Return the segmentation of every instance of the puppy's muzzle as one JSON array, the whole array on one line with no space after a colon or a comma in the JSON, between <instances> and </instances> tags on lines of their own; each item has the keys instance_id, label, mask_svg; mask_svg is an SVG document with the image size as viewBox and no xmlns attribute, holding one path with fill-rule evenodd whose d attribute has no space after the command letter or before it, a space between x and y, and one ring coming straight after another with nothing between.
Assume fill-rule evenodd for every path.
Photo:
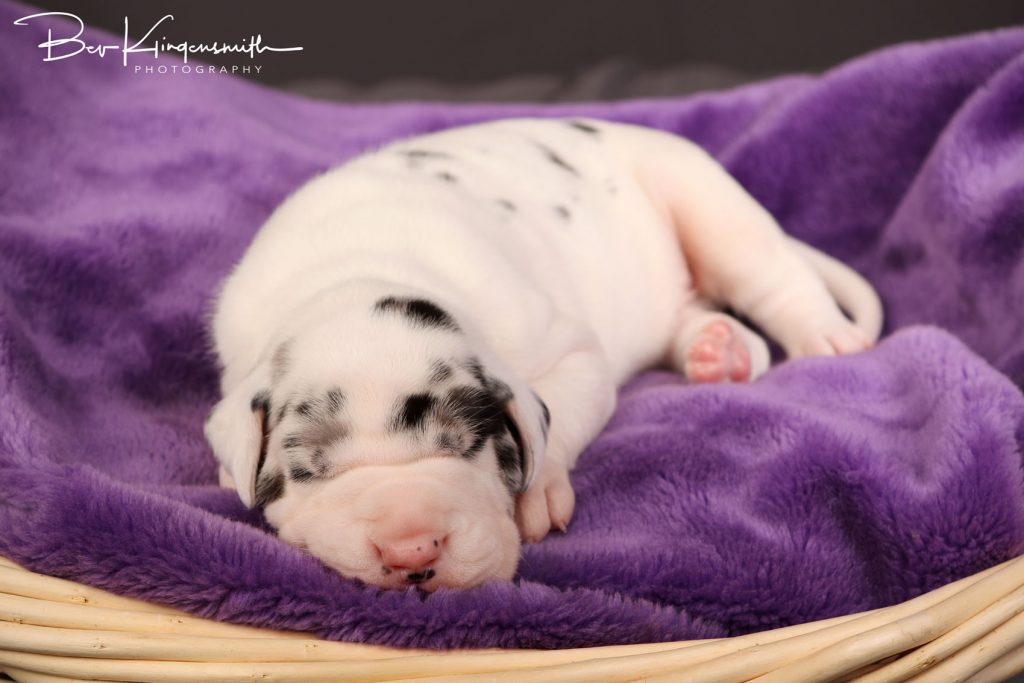
<instances>
[{"instance_id":1,"label":"puppy's muzzle","mask_svg":"<svg viewBox=\"0 0 1024 683\"><path fill-rule=\"evenodd\" d=\"M436 573L432 565L441 559L447 537L441 530L429 530L424 532L415 531L407 535L401 531L397 536L385 537L377 536L373 542L382 563L382 571L386 576L398 571L407 583L418 584L425 582L434 577Z\"/></svg>"},{"instance_id":2,"label":"puppy's muzzle","mask_svg":"<svg viewBox=\"0 0 1024 683\"><path fill-rule=\"evenodd\" d=\"M424 584L436 575L435 565L443 558L449 533L449 520L446 514L421 506L411 506L392 510L374 521L370 536L381 562L382 574L389 576L397 572L407 584Z\"/></svg>"}]
</instances>

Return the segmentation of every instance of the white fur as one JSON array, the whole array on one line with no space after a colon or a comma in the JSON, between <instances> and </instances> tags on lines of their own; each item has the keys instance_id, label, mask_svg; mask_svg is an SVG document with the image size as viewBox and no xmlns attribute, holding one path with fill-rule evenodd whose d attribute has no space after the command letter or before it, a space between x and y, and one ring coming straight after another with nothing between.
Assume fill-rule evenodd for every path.
<instances>
[{"instance_id":1,"label":"white fur","mask_svg":"<svg viewBox=\"0 0 1024 683\"><path fill-rule=\"evenodd\" d=\"M877 296L851 271L804 246L796 250L774 221L718 164L692 143L662 132L608 122L522 119L475 125L393 143L313 179L275 210L223 287L214 322L215 345L224 365L222 400L206 429L219 459L236 479L243 499L251 505L259 422L247 405L253 391L269 383L268 356L287 339L302 349L283 395L331 382L344 386L365 432L347 471L327 483L288 485L283 498L267 507L267 516L285 539L304 547L344 574L389 587L402 583L381 575L366 519L400 508L447 509L454 520L436 533L450 533L436 585L472 585L490 577L512 576L519 543L486 465L434 461L380 436L392 398L420 380L424 365L439 353L480 355L521 397L531 387L551 409L552 423L543 464L537 452L537 481L518 499L517 520L523 539L535 540L568 523L574 501L566 472L613 412L616 386L641 369L668 362L693 375L691 350L713 320L725 320L751 358L750 379L767 370L767 350L761 338L715 309L726 303L755 322L792 356L854 352L876 339L881 319ZM449 311L467 333L459 337L387 324L368 314L373 299L392 290L420 293ZM860 325L847 321L827 288L826 281ZM412 158L402 153L412 149L437 154ZM423 487L440 502L416 499ZM494 546L491 563L475 552ZM380 489L373 501L364 492ZM537 423L535 409L525 423Z\"/></svg>"}]
</instances>

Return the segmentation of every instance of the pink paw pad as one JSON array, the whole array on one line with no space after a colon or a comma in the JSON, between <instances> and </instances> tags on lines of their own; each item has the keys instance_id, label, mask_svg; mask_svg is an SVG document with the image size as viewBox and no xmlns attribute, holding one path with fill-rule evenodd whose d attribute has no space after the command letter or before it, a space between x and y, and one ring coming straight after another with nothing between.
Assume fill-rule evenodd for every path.
<instances>
[{"instance_id":1,"label":"pink paw pad","mask_svg":"<svg viewBox=\"0 0 1024 683\"><path fill-rule=\"evenodd\" d=\"M749 353L740 337L728 323L722 320L715 320L704 327L695 337L687 350L685 373L688 379L694 382L703 383L749 381L751 373L751 362Z\"/></svg>"}]
</instances>

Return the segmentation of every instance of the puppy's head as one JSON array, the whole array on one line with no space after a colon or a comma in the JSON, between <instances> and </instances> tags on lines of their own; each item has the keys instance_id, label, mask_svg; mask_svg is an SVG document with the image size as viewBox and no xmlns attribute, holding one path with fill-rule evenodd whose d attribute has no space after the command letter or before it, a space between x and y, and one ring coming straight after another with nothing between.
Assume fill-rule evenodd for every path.
<instances>
[{"instance_id":1,"label":"puppy's head","mask_svg":"<svg viewBox=\"0 0 1024 683\"><path fill-rule=\"evenodd\" d=\"M263 361L214 408L205 430L218 459L231 475L245 504L262 507L281 538L309 552L341 573L382 587L401 588L414 584L427 591L442 586L469 587L490 578L511 578L518 562L520 541L514 517L516 496L528 487L543 454L549 417L543 402L472 334L435 303L422 297L388 295L337 302L331 315L300 327L269 351Z\"/></svg>"}]
</instances>

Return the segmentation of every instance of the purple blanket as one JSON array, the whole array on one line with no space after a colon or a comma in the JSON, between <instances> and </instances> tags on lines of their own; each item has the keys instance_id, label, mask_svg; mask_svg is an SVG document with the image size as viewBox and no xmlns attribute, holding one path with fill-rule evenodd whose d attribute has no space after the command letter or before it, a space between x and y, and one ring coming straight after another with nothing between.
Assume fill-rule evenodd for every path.
<instances>
[{"instance_id":1,"label":"purple blanket","mask_svg":"<svg viewBox=\"0 0 1024 683\"><path fill-rule=\"evenodd\" d=\"M339 105L307 101L218 75L132 74L114 55L42 62L43 25L11 26L28 8L2 3L0 21L0 553L33 569L223 620L314 632L326 638L416 646L563 647L732 635L888 605L1005 560L1024 550L1024 399L1018 387L1024 377L1024 28L880 51L816 77L789 77L733 91L681 99L567 106ZM341 578L266 532L257 513L244 510L233 491L216 488L214 460L201 434L202 421L217 395L217 376L205 328L211 294L274 205L312 175L391 138L499 116L588 115L642 123L689 136L715 154L792 233L853 264L877 285L887 305L889 337L874 351L855 357L787 362L753 385L692 387L668 372L649 372L624 389L617 414L573 472L579 505L570 531L526 548L517 579L465 591L382 593Z\"/></svg>"}]
</instances>

